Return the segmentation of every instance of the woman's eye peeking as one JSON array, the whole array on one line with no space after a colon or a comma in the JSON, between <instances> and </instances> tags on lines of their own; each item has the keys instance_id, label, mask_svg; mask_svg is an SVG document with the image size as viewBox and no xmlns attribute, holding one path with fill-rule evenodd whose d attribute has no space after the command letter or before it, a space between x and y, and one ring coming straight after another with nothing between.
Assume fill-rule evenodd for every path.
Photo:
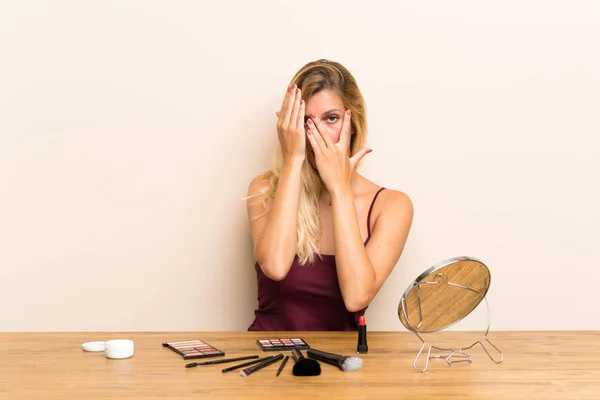
<instances>
[{"instance_id":1,"label":"woman's eye peeking","mask_svg":"<svg viewBox=\"0 0 600 400\"><path fill-rule=\"evenodd\" d=\"M338 118L336 115L331 115L326 118L327 122L332 123L333 123L337 122Z\"/></svg>"}]
</instances>

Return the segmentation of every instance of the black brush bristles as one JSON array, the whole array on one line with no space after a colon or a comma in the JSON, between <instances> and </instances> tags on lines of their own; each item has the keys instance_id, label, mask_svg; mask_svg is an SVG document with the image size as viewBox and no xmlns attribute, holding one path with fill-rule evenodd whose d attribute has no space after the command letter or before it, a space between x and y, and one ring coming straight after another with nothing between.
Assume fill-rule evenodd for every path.
<instances>
[{"instance_id":1,"label":"black brush bristles","mask_svg":"<svg viewBox=\"0 0 600 400\"><path fill-rule=\"evenodd\" d=\"M321 368L319 362L315 360L311 359L305 358L302 354L298 349L292 349L292 356L295 360L295 364L292 370L293 375L298 376L316 376L321 374Z\"/></svg>"}]
</instances>

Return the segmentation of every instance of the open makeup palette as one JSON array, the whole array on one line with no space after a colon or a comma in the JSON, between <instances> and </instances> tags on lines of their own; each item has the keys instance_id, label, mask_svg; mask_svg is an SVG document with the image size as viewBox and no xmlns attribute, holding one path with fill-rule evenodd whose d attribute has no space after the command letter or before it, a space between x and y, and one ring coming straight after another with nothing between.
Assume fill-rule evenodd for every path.
<instances>
[{"instance_id":1,"label":"open makeup palette","mask_svg":"<svg viewBox=\"0 0 600 400\"><path fill-rule=\"evenodd\" d=\"M261 350L266 351L290 351L294 349L303 350L309 349L311 347L301 338L280 338L278 339L264 339L256 341Z\"/></svg>"},{"instance_id":2,"label":"open makeup palette","mask_svg":"<svg viewBox=\"0 0 600 400\"><path fill-rule=\"evenodd\" d=\"M187 340L189 341L167 342L162 344L163 346L168 348L181 355L185 359L192 359L224 356L226 353L218 349L207 343L200 340Z\"/></svg>"}]
</instances>

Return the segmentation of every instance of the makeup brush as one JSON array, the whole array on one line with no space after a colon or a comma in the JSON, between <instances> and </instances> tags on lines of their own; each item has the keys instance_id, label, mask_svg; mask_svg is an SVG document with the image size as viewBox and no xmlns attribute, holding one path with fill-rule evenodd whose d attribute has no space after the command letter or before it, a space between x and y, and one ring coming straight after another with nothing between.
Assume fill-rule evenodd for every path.
<instances>
[{"instance_id":1,"label":"makeup brush","mask_svg":"<svg viewBox=\"0 0 600 400\"><path fill-rule=\"evenodd\" d=\"M275 357L273 356L269 356L267 357L261 358L250 361L245 363L239 364L222 369L223 373L232 371L237 369L255 364L261 363L268 360L270 360Z\"/></svg>"},{"instance_id":2,"label":"makeup brush","mask_svg":"<svg viewBox=\"0 0 600 400\"><path fill-rule=\"evenodd\" d=\"M259 370L280 360L284 357L283 354L279 354L279 355L271 357L268 359L245 369L240 372L240 375L245 377Z\"/></svg>"},{"instance_id":3,"label":"makeup brush","mask_svg":"<svg viewBox=\"0 0 600 400\"><path fill-rule=\"evenodd\" d=\"M282 362L276 374L276 376L279 376L284 368L289 358L289 356L285 356L285 357Z\"/></svg>"},{"instance_id":4,"label":"makeup brush","mask_svg":"<svg viewBox=\"0 0 600 400\"><path fill-rule=\"evenodd\" d=\"M315 376L320 375L321 371L320 364L315 360L309 359L304 357L301 352L297 349L292 349L292 356L295 360L295 364L292 371L294 376Z\"/></svg>"},{"instance_id":5,"label":"makeup brush","mask_svg":"<svg viewBox=\"0 0 600 400\"><path fill-rule=\"evenodd\" d=\"M343 371L352 371L357 370L361 368L363 364L363 360L361 358L353 356L344 356L332 353L325 352L314 349L308 349L307 352L308 357L312 359L318 360L338 367Z\"/></svg>"},{"instance_id":6,"label":"makeup brush","mask_svg":"<svg viewBox=\"0 0 600 400\"><path fill-rule=\"evenodd\" d=\"M201 365L209 365L225 363L236 361L246 360L251 359L256 359L260 357L258 355L254 355L252 356L246 356L234 358L224 359L215 360L211 361L198 362L190 363L185 365L185 368L192 368Z\"/></svg>"}]
</instances>

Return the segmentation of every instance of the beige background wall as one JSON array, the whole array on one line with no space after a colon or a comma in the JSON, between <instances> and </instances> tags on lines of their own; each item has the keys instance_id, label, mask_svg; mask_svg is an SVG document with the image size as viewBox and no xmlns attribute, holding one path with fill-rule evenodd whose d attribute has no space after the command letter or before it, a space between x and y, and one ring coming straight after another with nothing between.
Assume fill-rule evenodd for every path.
<instances>
[{"instance_id":1,"label":"beige background wall","mask_svg":"<svg viewBox=\"0 0 600 400\"><path fill-rule=\"evenodd\" d=\"M480 258L491 268L493 279L489 296L493 329L600 329L596 308L600 228L599 140L600 134L600 3L589 1L387 1L121 1L15 1L0 1L0 331L94 330L246 330L254 315L256 283L243 198L250 178L268 166L275 141L274 114L292 74L307 61L325 57L342 62L355 74L368 102L372 152L365 159L361 172L381 185L406 191L416 204L414 226L403 257L367 313L369 329L403 330L396 316L397 303L410 280L430 266L449 257L467 255ZM485 315L481 308L455 329L484 329Z\"/></svg>"}]
</instances>

